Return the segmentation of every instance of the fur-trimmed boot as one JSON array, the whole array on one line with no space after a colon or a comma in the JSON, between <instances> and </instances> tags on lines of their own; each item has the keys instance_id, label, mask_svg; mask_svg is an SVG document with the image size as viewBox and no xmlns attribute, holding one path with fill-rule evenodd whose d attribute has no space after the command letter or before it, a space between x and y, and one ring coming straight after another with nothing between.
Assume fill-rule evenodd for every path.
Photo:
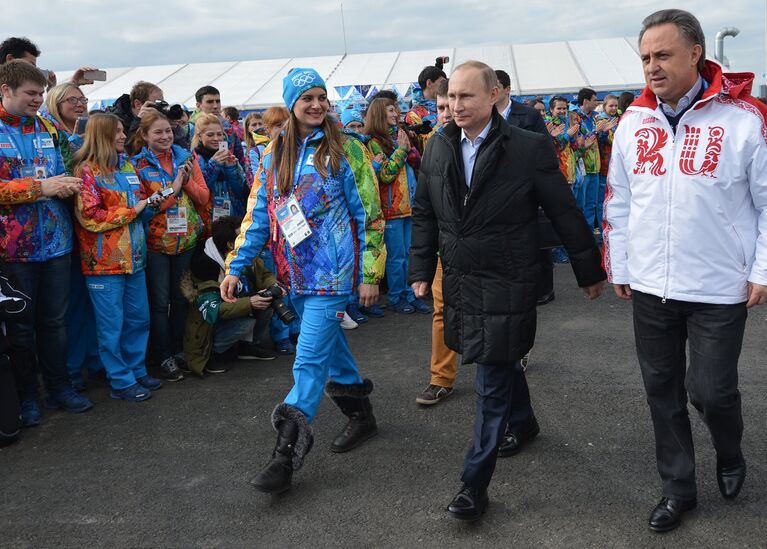
<instances>
[{"instance_id":1,"label":"fur-trimmed boot","mask_svg":"<svg viewBox=\"0 0 767 549\"><path fill-rule=\"evenodd\" d=\"M342 412L350 419L343 430L334 440L331 446L331 451L338 453L350 451L377 434L377 425L368 396L373 390L373 382L366 378L362 384L354 384L344 385L329 381L326 386L325 391Z\"/></svg>"},{"instance_id":2,"label":"fur-trimmed boot","mask_svg":"<svg viewBox=\"0 0 767 549\"><path fill-rule=\"evenodd\" d=\"M257 489L267 493L278 493L283 492L290 488L293 472L301 468L305 456L311 450L313 443L313 434L312 429L303 413L294 407L281 402L275 409L272 415L272 422L274 429L278 432L277 442L269 462L250 483Z\"/></svg>"}]
</instances>

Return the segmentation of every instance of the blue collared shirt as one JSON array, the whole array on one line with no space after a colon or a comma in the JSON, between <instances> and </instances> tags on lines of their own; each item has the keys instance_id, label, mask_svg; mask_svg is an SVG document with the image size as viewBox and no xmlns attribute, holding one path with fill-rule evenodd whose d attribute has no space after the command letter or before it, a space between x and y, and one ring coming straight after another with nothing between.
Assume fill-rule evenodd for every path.
<instances>
[{"instance_id":1,"label":"blue collared shirt","mask_svg":"<svg viewBox=\"0 0 767 549\"><path fill-rule=\"evenodd\" d=\"M468 188L471 186L471 181L475 162L478 151L482 143L486 138L491 127L492 118L479 135L472 141L467 136L463 129L461 132L461 151L464 168L465 181Z\"/></svg>"},{"instance_id":2,"label":"blue collared shirt","mask_svg":"<svg viewBox=\"0 0 767 549\"><path fill-rule=\"evenodd\" d=\"M693 87L678 101L676 109L674 109L658 97L658 101L664 113L668 116L674 117L677 116L689 107L700 91L702 86L704 85L704 80L700 74L699 75Z\"/></svg>"}]
</instances>

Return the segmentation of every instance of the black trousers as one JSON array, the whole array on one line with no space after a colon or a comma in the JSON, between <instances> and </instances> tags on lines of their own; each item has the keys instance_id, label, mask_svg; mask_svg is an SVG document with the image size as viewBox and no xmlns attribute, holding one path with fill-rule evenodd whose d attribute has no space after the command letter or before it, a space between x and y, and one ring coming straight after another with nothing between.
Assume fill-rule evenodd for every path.
<instances>
[{"instance_id":1,"label":"black trousers","mask_svg":"<svg viewBox=\"0 0 767 549\"><path fill-rule=\"evenodd\" d=\"M537 298L541 298L546 296L554 290L552 249L541 249L539 252L539 275L537 287Z\"/></svg>"},{"instance_id":2,"label":"black trousers","mask_svg":"<svg viewBox=\"0 0 767 549\"><path fill-rule=\"evenodd\" d=\"M664 304L659 297L633 291L633 317L637 352L655 432L657 466L663 483L663 496L689 498L696 496L695 458L687 405L688 399L699 412L709 429L717 455L724 460L734 459L740 452L743 429L737 367L747 316L746 304L718 305L667 300ZM690 357L688 368L686 354L687 343Z\"/></svg>"},{"instance_id":3,"label":"black trousers","mask_svg":"<svg viewBox=\"0 0 767 549\"><path fill-rule=\"evenodd\" d=\"M527 383L519 361L513 364L495 365L476 364L475 390L477 395L473 443L466 456L461 481L466 484L478 488L486 488L489 484L495 468L499 445L511 419L517 424L521 424L533 416Z\"/></svg>"}]
</instances>

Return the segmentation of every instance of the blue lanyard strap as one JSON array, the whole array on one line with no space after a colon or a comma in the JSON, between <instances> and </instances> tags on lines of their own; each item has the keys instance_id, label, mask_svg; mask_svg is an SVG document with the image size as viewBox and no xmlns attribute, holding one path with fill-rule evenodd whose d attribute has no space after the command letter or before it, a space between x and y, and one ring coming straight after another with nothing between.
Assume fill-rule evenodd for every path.
<instances>
[{"instance_id":1,"label":"blue lanyard strap","mask_svg":"<svg viewBox=\"0 0 767 549\"><path fill-rule=\"evenodd\" d=\"M147 146L147 150L150 161L154 163L157 167L160 174L163 180L162 182L163 188L167 187L168 180L166 179L167 171L163 167L155 153ZM175 154L173 153L173 149L170 150L171 155L171 159L173 168L173 172L171 176L170 183L176 178L180 164L177 162Z\"/></svg>"}]
</instances>

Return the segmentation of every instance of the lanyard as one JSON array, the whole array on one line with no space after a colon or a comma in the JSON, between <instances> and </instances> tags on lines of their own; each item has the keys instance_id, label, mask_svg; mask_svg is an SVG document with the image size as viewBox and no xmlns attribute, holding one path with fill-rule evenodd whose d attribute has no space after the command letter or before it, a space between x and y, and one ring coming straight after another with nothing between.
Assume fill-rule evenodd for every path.
<instances>
[{"instance_id":1,"label":"lanyard","mask_svg":"<svg viewBox=\"0 0 767 549\"><path fill-rule=\"evenodd\" d=\"M163 188L167 188L167 171L163 167L155 153L147 146L147 150L150 161L154 163L157 166L162 178L162 184ZM172 148L170 149L172 166L173 167L170 182L172 183L176 176L180 165L177 161Z\"/></svg>"},{"instance_id":2,"label":"lanyard","mask_svg":"<svg viewBox=\"0 0 767 549\"><path fill-rule=\"evenodd\" d=\"M22 131L22 124L19 125L19 134L17 135L13 132L7 124L2 124L2 130L7 136L13 145L16 151L18 160L22 164L29 163L33 166L37 158L44 158L42 147L42 138L40 132L39 120L35 118L34 123L35 131L32 146L34 150L32 152L27 148ZM33 156L36 151L37 157Z\"/></svg>"}]
</instances>

